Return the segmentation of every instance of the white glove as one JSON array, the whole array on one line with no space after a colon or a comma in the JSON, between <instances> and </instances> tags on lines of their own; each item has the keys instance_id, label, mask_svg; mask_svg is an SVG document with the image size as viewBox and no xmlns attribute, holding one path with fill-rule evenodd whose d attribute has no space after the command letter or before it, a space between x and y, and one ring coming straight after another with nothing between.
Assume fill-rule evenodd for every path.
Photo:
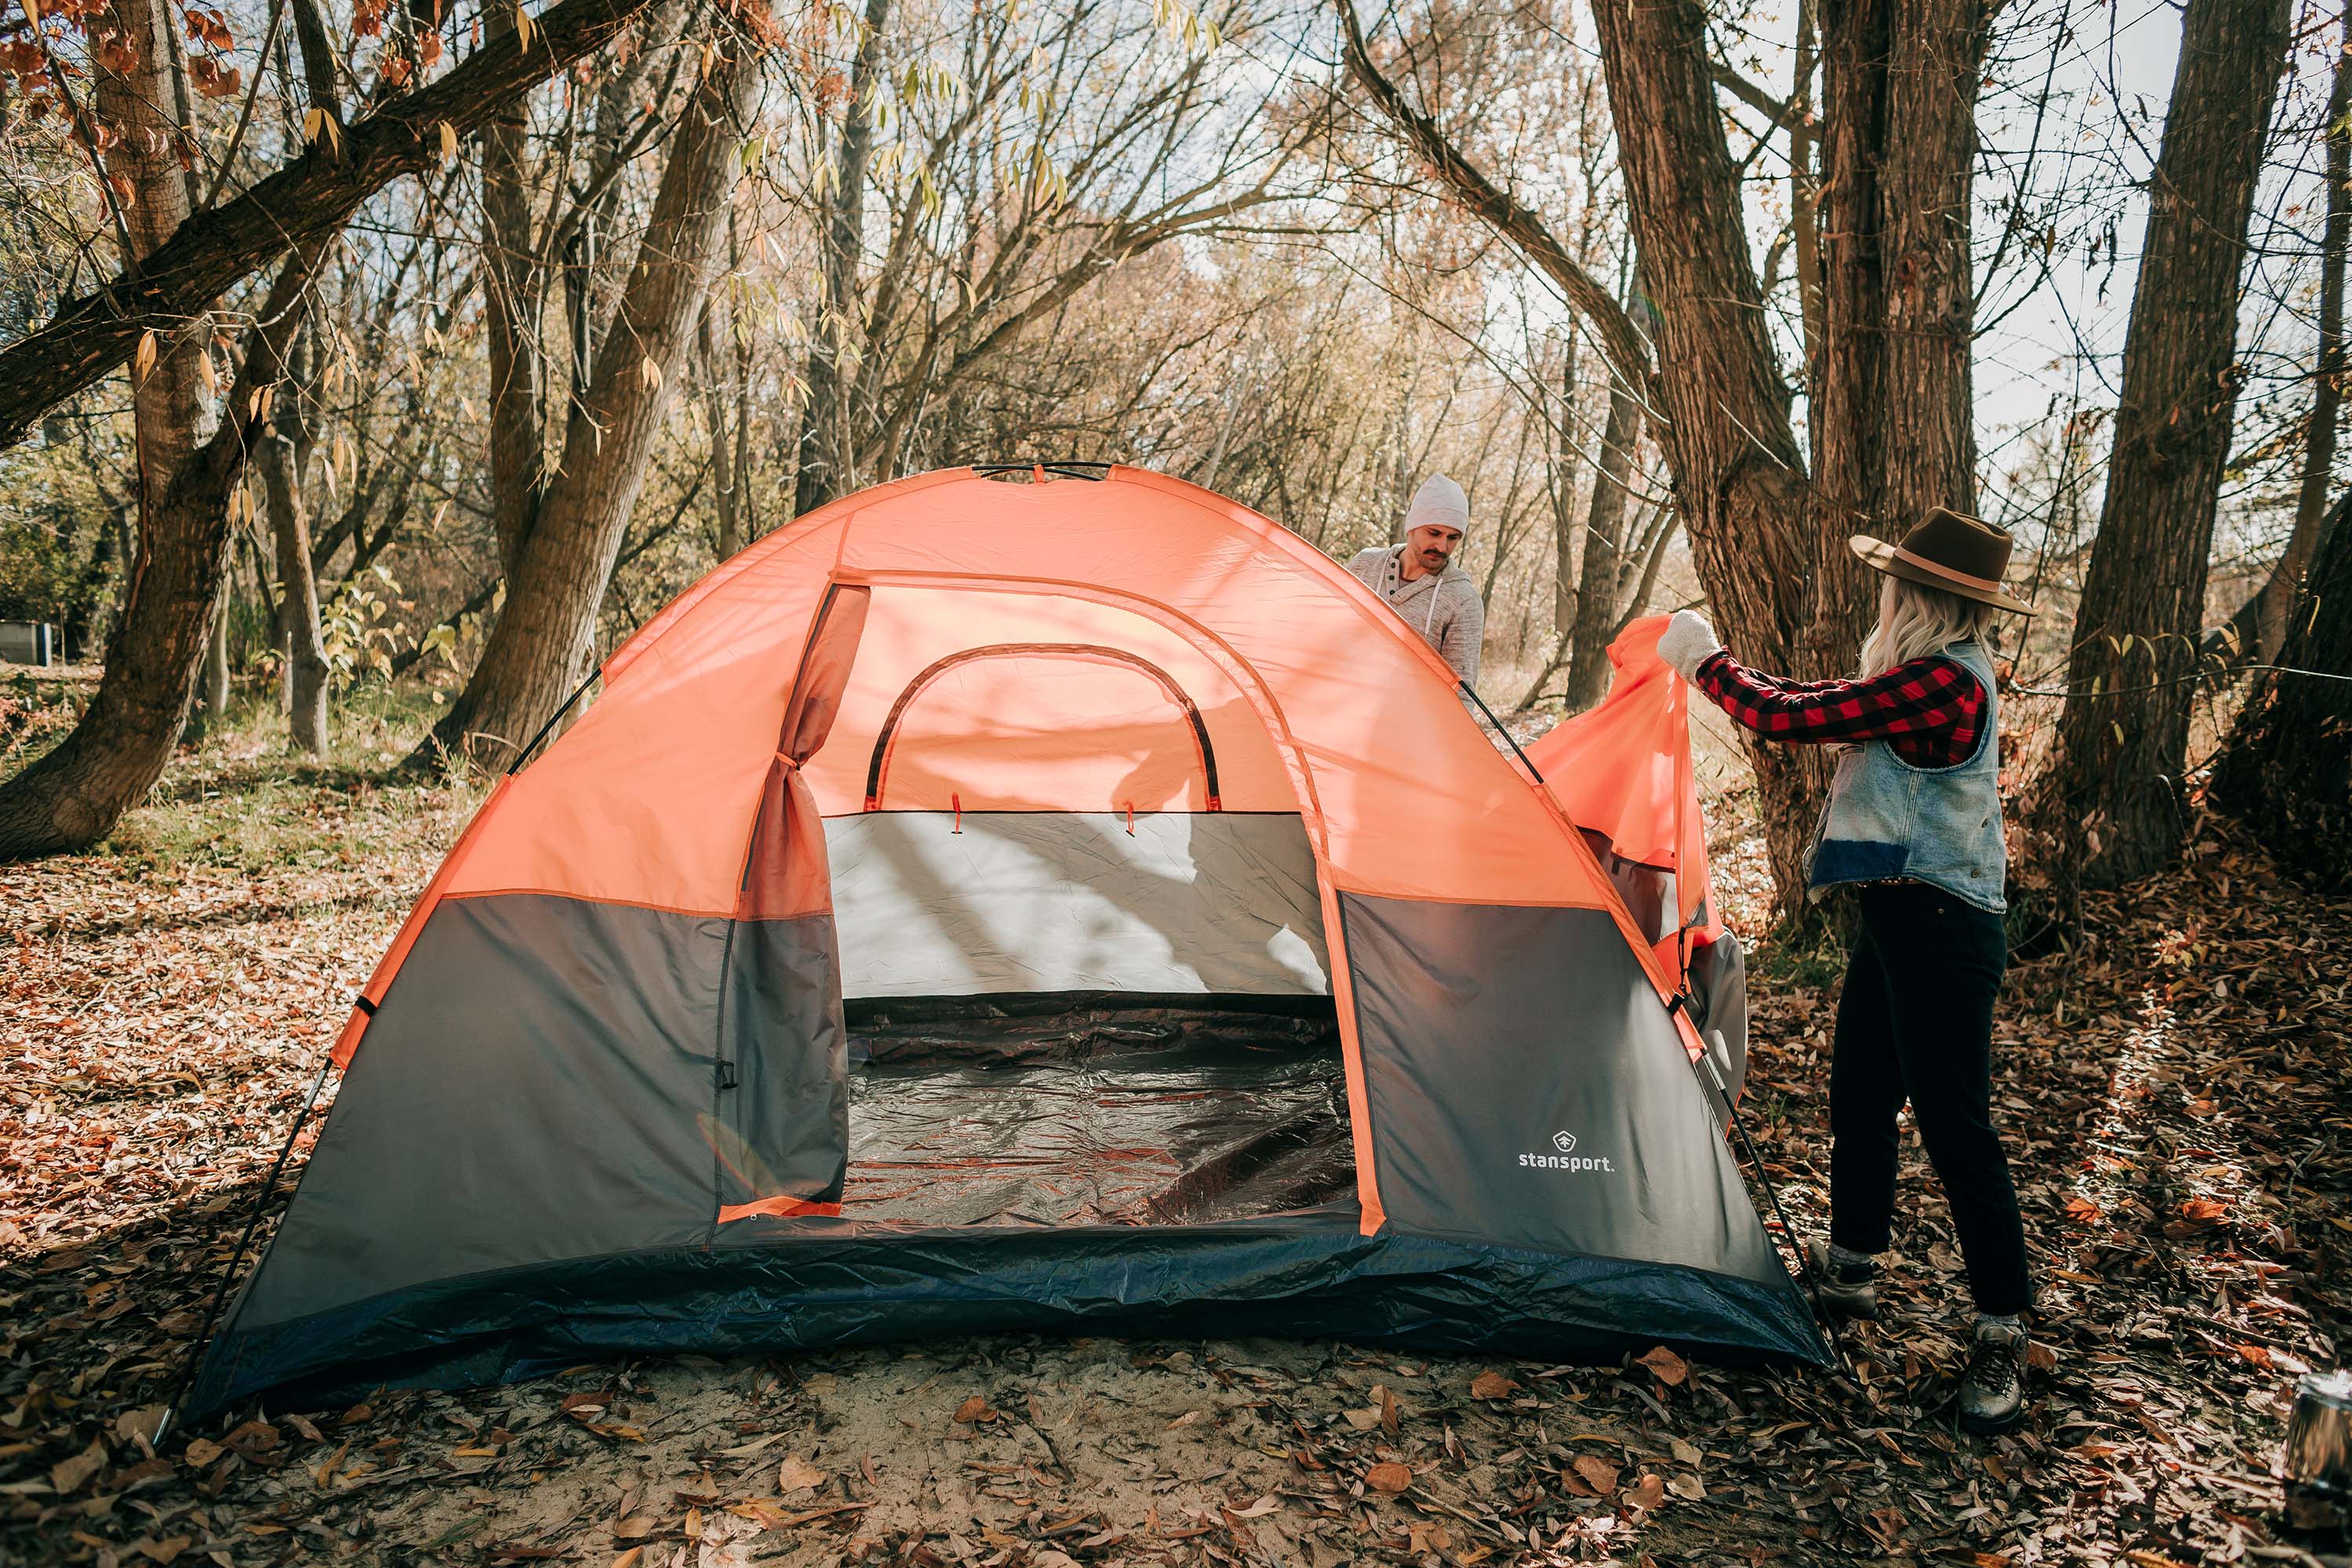
<instances>
[{"instance_id":1,"label":"white glove","mask_svg":"<svg viewBox=\"0 0 2352 1568\"><path fill-rule=\"evenodd\" d=\"M1657 644L1658 656L1688 680L1694 679L1698 667L1722 647L1706 618L1692 610L1675 611Z\"/></svg>"}]
</instances>

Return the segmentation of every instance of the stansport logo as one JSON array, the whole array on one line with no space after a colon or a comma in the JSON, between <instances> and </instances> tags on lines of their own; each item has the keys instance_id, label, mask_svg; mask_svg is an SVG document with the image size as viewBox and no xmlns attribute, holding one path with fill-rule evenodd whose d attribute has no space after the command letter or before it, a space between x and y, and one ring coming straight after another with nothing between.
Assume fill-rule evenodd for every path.
<instances>
[{"instance_id":1,"label":"stansport logo","mask_svg":"<svg viewBox=\"0 0 2352 1568\"><path fill-rule=\"evenodd\" d=\"M1572 1172L1593 1172L1613 1173L1613 1164L1608 1157L1576 1156L1577 1139L1573 1133L1560 1130L1551 1139L1553 1152L1523 1152L1517 1157L1520 1167Z\"/></svg>"}]
</instances>

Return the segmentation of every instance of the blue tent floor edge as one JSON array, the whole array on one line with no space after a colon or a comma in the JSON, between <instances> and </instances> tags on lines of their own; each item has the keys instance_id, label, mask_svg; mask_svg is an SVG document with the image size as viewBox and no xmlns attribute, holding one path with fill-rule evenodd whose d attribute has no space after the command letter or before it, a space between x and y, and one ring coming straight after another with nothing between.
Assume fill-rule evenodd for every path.
<instances>
[{"instance_id":1,"label":"blue tent floor edge","mask_svg":"<svg viewBox=\"0 0 2352 1568\"><path fill-rule=\"evenodd\" d=\"M1360 1236L1350 1209L1184 1226L920 1227L819 1221L709 1247L662 1248L518 1267L415 1287L275 1324L236 1327L209 1347L184 1413L193 1421L265 1394L272 1409L328 1408L383 1386L472 1387L625 1355L802 1351L941 1335L1044 1331L1078 1334L1330 1339L1433 1353L1490 1353L1601 1363L1661 1343L1717 1364L1832 1365L1830 1353L1794 1280L1749 1279L1653 1261L1559 1257L1393 1231Z\"/></svg>"}]
</instances>

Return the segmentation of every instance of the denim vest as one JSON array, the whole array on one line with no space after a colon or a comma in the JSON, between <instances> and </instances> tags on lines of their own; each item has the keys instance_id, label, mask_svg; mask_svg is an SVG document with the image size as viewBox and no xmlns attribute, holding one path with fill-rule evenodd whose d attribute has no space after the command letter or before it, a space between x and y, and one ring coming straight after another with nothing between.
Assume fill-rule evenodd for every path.
<instances>
[{"instance_id":1,"label":"denim vest","mask_svg":"<svg viewBox=\"0 0 2352 1568\"><path fill-rule=\"evenodd\" d=\"M1885 742L1870 741L1842 754L1805 865L1810 897L1817 900L1829 886L1903 879L1934 885L1995 914L2005 910L2006 849L1998 790L1998 700L1992 667L1981 644L1972 639L1948 646L1942 653L1975 673L1986 695L1979 739L1972 756L1949 767L1924 768L1908 764Z\"/></svg>"}]
</instances>

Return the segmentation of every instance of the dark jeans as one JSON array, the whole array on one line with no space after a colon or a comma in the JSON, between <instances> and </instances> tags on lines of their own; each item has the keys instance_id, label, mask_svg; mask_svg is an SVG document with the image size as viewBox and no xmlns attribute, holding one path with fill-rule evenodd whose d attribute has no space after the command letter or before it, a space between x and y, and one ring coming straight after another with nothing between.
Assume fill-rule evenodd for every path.
<instances>
[{"instance_id":1,"label":"dark jeans","mask_svg":"<svg viewBox=\"0 0 2352 1568\"><path fill-rule=\"evenodd\" d=\"M2002 919L1925 883L1898 882L1861 888L1862 933L1853 949L1839 1006L1831 1079L1832 1242L1857 1252L1880 1253L1890 1245L1898 1157L1897 1115L1906 1100L1952 1214L1978 1310L2000 1316L2022 1311L2032 1300L2019 1205L2005 1156L1990 1117L1990 1037L1994 1004L2008 959Z\"/></svg>"}]
</instances>

